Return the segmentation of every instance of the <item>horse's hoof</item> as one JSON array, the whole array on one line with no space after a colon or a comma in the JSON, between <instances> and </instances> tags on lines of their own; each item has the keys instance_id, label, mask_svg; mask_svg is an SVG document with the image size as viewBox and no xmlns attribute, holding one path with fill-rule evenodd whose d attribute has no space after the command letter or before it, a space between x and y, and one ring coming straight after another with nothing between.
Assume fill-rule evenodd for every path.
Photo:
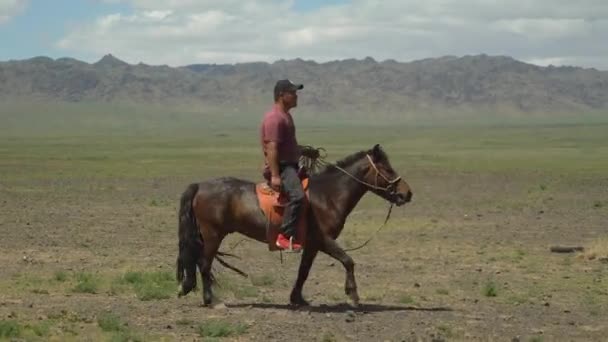
<instances>
[{"instance_id":1,"label":"horse's hoof","mask_svg":"<svg viewBox=\"0 0 608 342\"><path fill-rule=\"evenodd\" d=\"M201 306L207 307L211 307L213 303L219 301L214 296L210 295L208 296L203 296L203 300Z\"/></svg>"},{"instance_id":2,"label":"horse's hoof","mask_svg":"<svg viewBox=\"0 0 608 342\"><path fill-rule=\"evenodd\" d=\"M290 299L290 305L296 307L301 307L310 306L310 303L307 301L300 295L301 296L292 296Z\"/></svg>"},{"instance_id":3,"label":"horse's hoof","mask_svg":"<svg viewBox=\"0 0 608 342\"><path fill-rule=\"evenodd\" d=\"M301 298L297 300L290 300L290 305L296 307L305 307L310 306L310 303L302 298Z\"/></svg>"},{"instance_id":4,"label":"horse's hoof","mask_svg":"<svg viewBox=\"0 0 608 342\"><path fill-rule=\"evenodd\" d=\"M352 292L349 296L352 302L351 305L352 307L357 308L359 306L360 302L360 300L358 295L355 291L353 294Z\"/></svg>"},{"instance_id":5,"label":"horse's hoof","mask_svg":"<svg viewBox=\"0 0 608 342\"><path fill-rule=\"evenodd\" d=\"M297 301L290 301L290 305L295 308L306 307L310 306L310 304L308 301L301 299L303 300Z\"/></svg>"}]
</instances>

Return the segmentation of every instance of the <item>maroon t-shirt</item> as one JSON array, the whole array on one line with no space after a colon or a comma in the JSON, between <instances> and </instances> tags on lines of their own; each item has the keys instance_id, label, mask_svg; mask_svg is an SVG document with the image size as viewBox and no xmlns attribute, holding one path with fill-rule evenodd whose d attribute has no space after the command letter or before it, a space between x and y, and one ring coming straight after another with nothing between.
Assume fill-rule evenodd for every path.
<instances>
[{"instance_id":1,"label":"maroon t-shirt","mask_svg":"<svg viewBox=\"0 0 608 342\"><path fill-rule=\"evenodd\" d=\"M260 127L260 137L265 159L265 169L268 170L268 165L266 149L266 143L273 141L278 145L279 162L297 163L300 156L296 136L296 131L293 119L290 113L285 113L276 103L269 111L265 113L263 120Z\"/></svg>"}]
</instances>

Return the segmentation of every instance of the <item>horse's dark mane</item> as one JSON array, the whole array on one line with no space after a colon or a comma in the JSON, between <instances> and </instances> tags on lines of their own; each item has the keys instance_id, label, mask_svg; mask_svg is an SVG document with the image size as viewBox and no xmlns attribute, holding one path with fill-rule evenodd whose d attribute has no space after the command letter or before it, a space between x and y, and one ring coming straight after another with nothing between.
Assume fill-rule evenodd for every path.
<instances>
[{"instance_id":1,"label":"horse's dark mane","mask_svg":"<svg viewBox=\"0 0 608 342\"><path fill-rule=\"evenodd\" d=\"M349 155L338 161L333 164L328 165L323 169L318 172L319 175L326 174L331 172L337 170L334 165L342 168L346 168L365 157L367 154L371 154L373 152L370 150L364 151L362 150ZM384 151L380 148L379 150L382 160L387 160L388 158Z\"/></svg>"},{"instance_id":2,"label":"horse's dark mane","mask_svg":"<svg viewBox=\"0 0 608 342\"><path fill-rule=\"evenodd\" d=\"M360 151L358 152L357 152L347 156L340 160L335 163L338 166L343 168L348 166L361 159L367 154L367 151Z\"/></svg>"}]
</instances>

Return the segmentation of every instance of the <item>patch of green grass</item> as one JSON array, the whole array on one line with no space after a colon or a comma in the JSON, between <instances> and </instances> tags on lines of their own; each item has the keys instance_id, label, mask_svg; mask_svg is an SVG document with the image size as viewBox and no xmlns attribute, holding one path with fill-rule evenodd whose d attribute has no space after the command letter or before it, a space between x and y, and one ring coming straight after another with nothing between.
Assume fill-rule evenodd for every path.
<instances>
[{"instance_id":1,"label":"patch of green grass","mask_svg":"<svg viewBox=\"0 0 608 342\"><path fill-rule=\"evenodd\" d=\"M31 324L27 325L27 328L33 331L35 335L39 337L43 337L48 336L50 331L50 327L55 324L55 322L48 320L34 324Z\"/></svg>"},{"instance_id":2,"label":"patch of green grass","mask_svg":"<svg viewBox=\"0 0 608 342\"><path fill-rule=\"evenodd\" d=\"M247 326L240 323L230 323L225 321L219 320L209 320L199 325L198 332L201 337L225 337L236 336L244 334L247 330Z\"/></svg>"},{"instance_id":3,"label":"patch of green grass","mask_svg":"<svg viewBox=\"0 0 608 342\"><path fill-rule=\"evenodd\" d=\"M592 289L586 291L582 294L582 298L581 302L587 310L590 315L595 317L600 316L603 311L602 306L603 299L602 301L603 294L599 294Z\"/></svg>"},{"instance_id":4,"label":"patch of green grass","mask_svg":"<svg viewBox=\"0 0 608 342\"><path fill-rule=\"evenodd\" d=\"M79 272L75 276L77 283L73 290L74 292L81 293L88 293L93 294L97 293L99 286L100 281L97 277L90 273L86 272Z\"/></svg>"},{"instance_id":5,"label":"patch of green grass","mask_svg":"<svg viewBox=\"0 0 608 342\"><path fill-rule=\"evenodd\" d=\"M265 275L257 276L253 276L251 277L251 281L252 285L257 286L270 286L274 284L275 280L275 279L272 275L268 274L263 274Z\"/></svg>"},{"instance_id":6,"label":"patch of green grass","mask_svg":"<svg viewBox=\"0 0 608 342\"><path fill-rule=\"evenodd\" d=\"M452 327L445 325L439 325L437 328L438 330L444 337L449 338L453 337L454 335Z\"/></svg>"},{"instance_id":7,"label":"patch of green grass","mask_svg":"<svg viewBox=\"0 0 608 342\"><path fill-rule=\"evenodd\" d=\"M527 252L519 248L518 248L514 250L510 256L505 256L504 260L512 262L518 264L522 262L527 254Z\"/></svg>"},{"instance_id":8,"label":"patch of green grass","mask_svg":"<svg viewBox=\"0 0 608 342\"><path fill-rule=\"evenodd\" d=\"M233 287L232 292L237 299L254 298L258 296L258 291L255 287L251 286L240 286L235 288L234 289Z\"/></svg>"},{"instance_id":9,"label":"patch of green grass","mask_svg":"<svg viewBox=\"0 0 608 342\"><path fill-rule=\"evenodd\" d=\"M401 304L414 304L415 302L414 298L411 296L407 294L401 294L403 295L399 296L398 301Z\"/></svg>"},{"instance_id":10,"label":"patch of green grass","mask_svg":"<svg viewBox=\"0 0 608 342\"><path fill-rule=\"evenodd\" d=\"M520 249L516 249L514 259L520 261L518 260L522 260L525 257L527 253L524 250Z\"/></svg>"},{"instance_id":11,"label":"patch of green grass","mask_svg":"<svg viewBox=\"0 0 608 342\"><path fill-rule=\"evenodd\" d=\"M325 332L321 338L321 342L336 342L337 340L333 333L329 332Z\"/></svg>"},{"instance_id":12,"label":"patch of green grass","mask_svg":"<svg viewBox=\"0 0 608 342\"><path fill-rule=\"evenodd\" d=\"M122 278L126 283L132 284L136 284L143 283L144 279L144 274L141 272L135 272L129 271L124 274Z\"/></svg>"},{"instance_id":13,"label":"patch of green grass","mask_svg":"<svg viewBox=\"0 0 608 342\"><path fill-rule=\"evenodd\" d=\"M37 276L35 276L28 274L18 274L15 279L15 283L20 287L26 289L30 289L28 290L39 288L43 288L44 286L47 282L43 279Z\"/></svg>"},{"instance_id":14,"label":"patch of green grass","mask_svg":"<svg viewBox=\"0 0 608 342\"><path fill-rule=\"evenodd\" d=\"M65 282L68 278L68 273L64 271L56 271L53 276L53 279L58 282Z\"/></svg>"},{"instance_id":15,"label":"patch of green grass","mask_svg":"<svg viewBox=\"0 0 608 342\"><path fill-rule=\"evenodd\" d=\"M22 328L16 321L10 320L0 320L0 337L10 338L19 337L21 334Z\"/></svg>"},{"instance_id":16,"label":"patch of green grass","mask_svg":"<svg viewBox=\"0 0 608 342\"><path fill-rule=\"evenodd\" d=\"M31 293L36 294L43 294L48 295L49 293L49 291L45 289L41 289L37 288L36 289L32 289L31 292Z\"/></svg>"},{"instance_id":17,"label":"patch of green grass","mask_svg":"<svg viewBox=\"0 0 608 342\"><path fill-rule=\"evenodd\" d=\"M120 317L115 314L108 312L103 313L98 316L97 321L99 326L103 331L110 332L122 331L124 328L123 324L121 321Z\"/></svg>"},{"instance_id":18,"label":"patch of green grass","mask_svg":"<svg viewBox=\"0 0 608 342\"><path fill-rule=\"evenodd\" d=\"M488 281L484 286L483 291L483 295L487 297L496 297L498 294L498 290L496 284L492 281Z\"/></svg>"},{"instance_id":19,"label":"patch of green grass","mask_svg":"<svg viewBox=\"0 0 608 342\"><path fill-rule=\"evenodd\" d=\"M61 311L50 312L47 317L51 320L55 321L55 320L71 322L89 322L89 318L84 316L80 313L74 311L63 309L59 310Z\"/></svg>"},{"instance_id":20,"label":"patch of green grass","mask_svg":"<svg viewBox=\"0 0 608 342\"><path fill-rule=\"evenodd\" d=\"M366 301L373 302L378 302L382 300L382 295L378 294L369 294L364 297L365 302Z\"/></svg>"},{"instance_id":21,"label":"patch of green grass","mask_svg":"<svg viewBox=\"0 0 608 342\"><path fill-rule=\"evenodd\" d=\"M246 284L242 284L238 279L236 280L231 277L222 276L224 277L218 277L217 282L218 288L218 293L222 293L224 294L231 293L235 298L239 299L252 298L256 298L259 293L258 289L254 286Z\"/></svg>"},{"instance_id":22,"label":"patch of green grass","mask_svg":"<svg viewBox=\"0 0 608 342\"><path fill-rule=\"evenodd\" d=\"M149 206L154 207L161 207L168 206L172 204L173 203L165 199L151 199L149 202Z\"/></svg>"},{"instance_id":23,"label":"patch of green grass","mask_svg":"<svg viewBox=\"0 0 608 342\"><path fill-rule=\"evenodd\" d=\"M560 265L565 266L572 266L574 262L574 257L571 255L566 255L559 263Z\"/></svg>"},{"instance_id":24,"label":"patch of green grass","mask_svg":"<svg viewBox=\"0 0 608 342\"><path fill-rule=\"evenodd\" d=\"M176 321L176 325L184 326L188 325L192 325L194 322L194 321L187 319L181 318L183 319L179 319Z\"/></svg>"},{"instance_id":25,"label":"patch of green grass","mask_svg":"<svg viewBox=\"0 0 608 342\"><path fill-rule=\"evenodd\" d=\"M534 336L529 339L530 342L542 342L543 340L544 339L540 336Z\"/></svg>"},{"instance_id":26,"label":"patch of green grass","mask_svg":"<svg viewBox=\"0 0 608 342\"><path fill-rule=\"evenodd\" d=\"M444 295L449 295L449 290L445 289L437 289L436 292L437 294Z\"/></svg>"},{"instance_id":27,"label":"patch of green grass","mask_svg":"<svg viewBox=\"0 0 608 342\"><path fill-rule=\"evenodd\" d=\"M104 312L99 315L97 319L97 323L101 330L105 332L110 334L109 339L107 340L114 342L137 342L145 340L128 328L127 324L125 324L119 316L111 312Z\"/></svg>"},{"instance_id":28,"label":"patch of green grass","mask_svg":"<svg viewBox=\"0 0 608 342\"><path fill-rule=\"evenodd\" d=\"M129 289L129 284L125 283L123 279L121 278L116 278L111 282L110 287L108 291L108 295L112 296L116 296L124 293L128 291Z\"/></svg>"},{"instance_id":29,"label":"patch of green grass","mask_svg":"<svg viewBox=\"0 0 608 342\"><path fill-rule=\"evenodd\" d=\"M174 279L172 274L168 272L126 272L122 278L122 282L130 285L134 290L138 298L143 301L167 299L173 296L175 289ZM115 289L118 290L118 285Z\"/></svg>"},{"instance_id":30,"label":"patch of green grass","mask_svg":"<svg viewBox=\"0 0 608 342\"><path fill-rule=\"evenodd\" d=\"M142 342L146 340L144 339L132 332L128 330L124 330L124 331L115 332L111 335L110 340L110 342Z\"/></svg>"},{"instance_id":31,"label":"patch of green grass","mask_svg":"<svg viewBox=\"0 0 608 342\"><path fill-rule=\"evenodd\" d=\"M61 331L62 331L73 336L78 336L79 334L78 328L77 328L75 324L66 324L68 325L64 325L61 327Z\"/></svg>"}]
</instances>

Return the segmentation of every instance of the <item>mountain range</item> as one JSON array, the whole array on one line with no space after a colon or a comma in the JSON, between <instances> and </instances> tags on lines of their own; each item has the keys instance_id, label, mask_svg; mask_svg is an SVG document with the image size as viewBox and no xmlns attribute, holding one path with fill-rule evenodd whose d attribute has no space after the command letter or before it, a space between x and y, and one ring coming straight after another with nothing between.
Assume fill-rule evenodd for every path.
<instances>
[{"instance_id":1,"label":"mountain range","mask_svg":"<svg viewBox=\"0 0 608 342\"><path fill-rule=\"evenodd\" d=\"M542 67L522 62L510 57L481 55L456 57L450 56L420 60L405 63L393 60L377 61L372 58L339 60L321 63L299 59L235 64L197 64L178 67L129 64L111 55L107 55L93 64L70 58L53 59L45 57L0 62L0 101L47 101L121 103L172 105L183 104L214 108L259 108L272 102L272 89L277 79L287 78L305 85L300 97L300 106L314 111L367 112L385 111L398 113L431 110L489 110L506 109L517 112L592 111L608 109L608 72L577 67L563 66Z\"/></svg>"}]
</instances>

